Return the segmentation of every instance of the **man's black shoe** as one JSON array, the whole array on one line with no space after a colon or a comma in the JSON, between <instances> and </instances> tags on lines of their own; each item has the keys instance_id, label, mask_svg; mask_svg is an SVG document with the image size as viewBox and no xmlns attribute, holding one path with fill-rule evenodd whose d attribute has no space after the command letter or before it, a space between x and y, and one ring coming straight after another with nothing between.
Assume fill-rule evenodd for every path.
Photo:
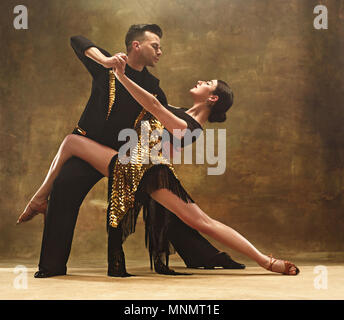
<instances>
[{"instance_id":1,"label":"man's black shoe","mask_svg":"<svg viewBox=\"0 0 344 320\"><path fill-rule=\"evenodd\" d=\"M223 252L219 252L208 262L204 264L192 265L187 265L187 268L196 268L213 269L217 267L219 268L228 269L245 269L246 266L233 260L227 253Z\"/></svg>"},{"instance_id":2,"label":"man's black shoe","mask_svg":"<svg viewBox=\"0 0 344 320\"><path fill-rule=\"evenodd\" d=\"M169 268L168 265L168 258L165 265L162 261L162 258L160 254L154 254L153 258L154 262L154 269L156 273L164 275L171 275L175 276L180 275L193 275L189 273L183 273L174 271L174 270Z\"/></svg>"},{"instance_id":3,"label":"man's black shoe","mask_svg":"<svg viewBox=\"0 0 344 320\"><path fill-rule=\"evenodd\" d=\"M111 277L129 277L136 276L131 274L130 274L125 271L126 272L120 272L109 270L108 271L107 275Z\"/></svg>"},{"instance_id":4,"label":"man's black shoe","mask_svg":"<svg viewBox=\"0 0 344 320\"><path fill-rule=\"evenodd\" d=\"M34 275L35 278L46 278L56 276L62 275L66 275L66 272L54 273L49 272L42 270L37 271Z\"/></svg>"}]
</instances>

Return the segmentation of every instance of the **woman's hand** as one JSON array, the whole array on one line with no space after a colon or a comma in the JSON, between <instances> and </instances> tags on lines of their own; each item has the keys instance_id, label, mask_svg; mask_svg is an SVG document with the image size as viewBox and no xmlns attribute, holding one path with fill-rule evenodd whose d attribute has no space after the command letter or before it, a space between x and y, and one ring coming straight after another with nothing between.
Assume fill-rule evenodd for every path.
<instances>
[{"instance_id":1,"label":"woman's hand","mask_svg":"<svg viewBox=\"0 0 344 320\"><path fill-rule=\"evenodd\" d=\"M125 68L128 58L124 53L120 53L122 54L118 54L113 57L113 69L114 73L118 76L123 75L125 72Z\"/></svg>"}]
</instances>

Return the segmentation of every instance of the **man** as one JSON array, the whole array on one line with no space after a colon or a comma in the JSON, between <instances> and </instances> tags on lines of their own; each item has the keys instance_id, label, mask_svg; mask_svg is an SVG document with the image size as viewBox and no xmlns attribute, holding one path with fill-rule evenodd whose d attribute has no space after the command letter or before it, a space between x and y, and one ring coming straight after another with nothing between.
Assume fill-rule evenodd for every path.
<instances>
[{"instance_id":1,"label":"man","mask_svg":"<svg viewBox=\"0 0 344 320\"><path fill-rule=\"evenodd\" d=\"M119 53L113 56L82 36L71 37L71 44L77 56L85 66L93 78L91 95L76 128L72 133L80 134L117 150L126 142L118 141L118 133L125 128L133 128L134 122L142 108L116 79L112 77L110 72ZM71 158L63 167L55 181L50 197L45 221L39 266L39 270L35 274L36 279L66 274L67 269L66 265L70 252L74 229L80 205L89 191L104 176L85 162L77 158ZM126 75L142 87L156 96L163 105L167 106L167 100L159 85L159 80L149 73L145 66L154 67L162 54L160 43L162 32L158 25L132 25L126 36L125 42L127 47L128 61L125 71ZM208 267L221 266L227 268L243 268L244 266L235 262L226 254L220 252L197 232L186 225L175 216L169 239L177 251L189 267ZM122 277L131 276L126 272L124 254L122 247L122 232L121 228L108 227L108 275ZM167 266L160 273L169 274L170 270Z\"/></svg>"}]
</instances>

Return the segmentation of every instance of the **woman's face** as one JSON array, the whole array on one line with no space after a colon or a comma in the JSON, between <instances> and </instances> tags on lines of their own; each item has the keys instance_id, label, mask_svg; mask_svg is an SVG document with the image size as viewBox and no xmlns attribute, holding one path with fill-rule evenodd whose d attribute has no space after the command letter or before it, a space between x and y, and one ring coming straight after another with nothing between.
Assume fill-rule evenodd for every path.
<instances>
[{"instance_id":1,"label":"woman's face","mask_svg":"<svg viewBox=\"0 0 344 320\"><path fill-rule=\"evenodd\" d=\"M190 88L190 93L191 93L196 103L197 102L203 102L207 100L213 96L213 91L216 89L217 85L217 80L209 80L207 81L199 80L195 86L191 89Z\"/></svg>"}]
</instances>

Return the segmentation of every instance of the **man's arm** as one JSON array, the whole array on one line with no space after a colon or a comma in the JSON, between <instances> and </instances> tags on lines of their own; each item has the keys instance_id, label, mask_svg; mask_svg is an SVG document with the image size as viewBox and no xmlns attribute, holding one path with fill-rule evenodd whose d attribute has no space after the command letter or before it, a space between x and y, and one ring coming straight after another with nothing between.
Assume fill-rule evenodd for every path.
<instances>
[{"instance_id":1,"label":"man's arm","mask_svg":"<svg viewBox=\"0 0 344 320\"><path fill-rule=\"evenodd\" d=\"M70 38L71 45L79 59L83 63L94 79L95 79L106 72L108 72L107 69L112 67L111 63L109 64L111 60L111 55L107 51L96 46L93 42L86 38L82 36L74 36Z\"/></svg>"},{"instance_id":2,"label":"man's arm","mask_svg":"<svg viewBox=\"0 0 344 320\"><path fill-rule=\"evenodd\" d=\"M86 50L85 51L85 55L104 67L105 68L109 69L114 68L114 57L117 56L126 55L123 53L118 53L113 56L107 57L109 56L105 56L97 47L91 47Z\"/></svg>"}]
</instances>

